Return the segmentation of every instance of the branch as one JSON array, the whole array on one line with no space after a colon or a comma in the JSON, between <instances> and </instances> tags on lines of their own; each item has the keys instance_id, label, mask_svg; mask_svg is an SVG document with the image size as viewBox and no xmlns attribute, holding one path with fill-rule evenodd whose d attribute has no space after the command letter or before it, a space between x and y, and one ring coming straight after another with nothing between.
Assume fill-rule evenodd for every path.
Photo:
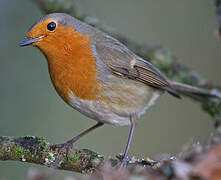
<instances>
[{"instance_id":1,"label":"branch","mask_svg":"<svg viewBox=\"0 0 221 180\"><path fill-rule=\"evenodd\" d=\"M37 164L42 165L48 167L52 167L59 150L62 147L59 145L55 145L51 144L43 137L28 136L20 137L16 137L0 136L0 160L4 161L8 160L12 160ZM73 147L67 157L66 150L63 151L60 157L60 161L58 167L58 169L71 171L83 173L92 172L96 169L101 165L106 162L110 163L113 166L117 164L122 157L120 154L117 159L109 159L105 160L104 156L102 155L87 149L78 150ZM147 158L146 160L142 160L136 159L130 160L129 165L138 164L142 166L147 165L154 166L158 163L154 161Z\"/></svg>"},{"instance_id":2,"label":"branch","mask_svg":"<svg viewBox=\"0 0 221 180\"><path fill-rule=\"evenodd\" d=\"M56 158L59 147L51 144L47 142L45 138L41 137L30 136L20 137L12 137L2 136L0 139L0 160L12 160L32 163L39 164L44 166L51 167ZM87 172L91 171L96 168L100 165L100 163L104 161L103 155L98 154L92 151L84 149L79 150L72 148L68 157L66 157L66 153L64 151L60 158L60 162L58 169L60 169L78 172Z\"/></svg>"},{"instance_id":3,"label":"branch","mask_svg":"<svg viewBox=\"0 0 221 180\"><path fill-rule=\"evenodd\" d=\"M211 82L207 80L178 61L177 58L164 48L160 46L150 46L138 43L130 39L119 33L111 27L106 25L102 23L96 18L85 15L81 15L81 14L77 12L75 5L73 0L32 0L41 8L42 12L46 14L56 12L60 12L67 13L82 21L102 30L107 33L119 40L135 53L145 59L149 61L158 68L172 80L183 83L202 88L206 89L215 93L221 98L221 86L216 85ZM207 101L200 102L203 110L214 118L216 122L216 127L221 121L221 99L211 99Z\"/></svg>"},{"instance_id":4,"label":"branch","mask_svg":"<svg viewBox=\"0 0 221 180\"><path fill-rule=\"evenodd\" d=\"M79 179L84 180L107 179L111 180L118 179L172 179L221 179L221 137L213 137L210 142L210 143L203 147L199 143L186 145L181 154L177 157L161 156L158 163L148 159L141 161L135 158L130 159L129 165L127 169L110 168L120 161L116 159L104 160L104 156L86 149L78 150L72 148L68 158L65 152L62 153L61 162L58 168L64 170L79 172L95 172ZM60 147L55 145L51 145L42 137L27 136L23 137L8 137L4 136L0 138L0 160L13 160L38 164L45 166L50 167L54 161ZM52 179L54 177L46 176L39 170L36 172L29 173L29 179L35 180L40 179ZM100 169L97 171L93 171L98 168ZM72 179L78 179L77 177Z\"/></svg>"}]
</instances>

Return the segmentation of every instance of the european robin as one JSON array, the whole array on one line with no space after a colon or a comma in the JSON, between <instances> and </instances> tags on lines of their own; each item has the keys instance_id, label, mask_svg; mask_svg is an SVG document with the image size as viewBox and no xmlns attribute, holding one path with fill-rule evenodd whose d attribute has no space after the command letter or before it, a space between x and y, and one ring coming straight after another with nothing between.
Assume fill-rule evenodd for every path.
<instances>
[{"instance_id":1,"label":"european robin","mask_svg":"<svg viewBox=\"0 0 221 180\"><path fill-rule=\"evenodd\" d=\"M107 34L66 14L60 13L52 13L41 18L30 27L24 41L20 43L20 46L34 45L44 54L47 60L50 76L53 84L57 92L66 103L83 114L97 121L97 124L83 132L77 136L63 144L55 162L58 163L60 152L65 148L70 149L76 141L84 135L104 124L109 124L118 126L131 125L128 141L122 162L126 163L127 156L137 119L151 106L152 106L157 98L165 92L167 92L179 98L181 94L191 94L195 96L204 97L212 96L209 92L190 86L168 80L168 78L149 62L136 55L120 42Z\"/></svg>"}]
</instances>

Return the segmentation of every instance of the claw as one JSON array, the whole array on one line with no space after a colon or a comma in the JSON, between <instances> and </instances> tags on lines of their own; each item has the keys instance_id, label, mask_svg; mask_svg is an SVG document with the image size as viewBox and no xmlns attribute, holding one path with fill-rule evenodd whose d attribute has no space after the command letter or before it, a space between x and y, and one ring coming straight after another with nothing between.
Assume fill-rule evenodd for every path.
<instances>
[{"instance_id":1,"label":"claw","mask_svg":"<svg viewBox=\"0 0 221 180\"><path fill-rule=\"evenodd\" d=\"M81 133L77 136L76 136L70 140L63 144L54 145L57 147L59 146L59 150L56 158L54 163L52 164L52 168L54 169L58 169L57 168L59 164L60 158L61 153L64 149L66 146L66 156L67 158L69 154L71 149L72 149L74 143L83 136L95 129L103 125L103 123L99 122L97 124L86 130Z\"/></svg>"},{"instance_id":2,"label":"claw","mask_svg":"<svg viewBox=\"0 0 221 180\"><path fill-rule=\"evenodd\" d=\"M56 146L60 146L60 148L58 152L57 156L54 163L52 164L52 168L55 169L57 169L59 164L61 154L66 147L66 156L67 158L69 154L71 149L72 149L73 145L73 141L68 141L65 143L56 145Z\"/></svg>"},{"instance_id":3,"label":"claw","mask_svg":"<svg viewBox=\"0 0 221 180\"><path fill-rule=\"evenodd\" d=\"M113 168L113 170L125 169L127 166L131 158L127 156L128 157L120 158L120 162L116 164Z\"/></svg>"}]
</instances>

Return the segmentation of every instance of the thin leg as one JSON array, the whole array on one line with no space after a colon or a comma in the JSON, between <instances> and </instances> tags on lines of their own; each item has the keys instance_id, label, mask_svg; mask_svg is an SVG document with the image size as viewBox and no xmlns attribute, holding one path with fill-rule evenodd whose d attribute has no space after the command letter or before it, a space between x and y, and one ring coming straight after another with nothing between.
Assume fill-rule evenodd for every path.
<instances>
[{"instance_id":1,"label":"thin leg","mask_svg":"<svg viewBox=\"0 0 221 180\"><path fill-rule=\"evenodd\" d=\"M137 117L136 114L132 114L130 117L131 125L129 136L126 148L122 162L123 167L125 165L127 161L128 153L130 146L132 138L136 125L136 121Z\"/></svg>"},{"instance_id":2,"label":"thin leg","mask_svg":"<svg viewBox=\"0 0 221 180\"><path fill-rule=\"evenodd\" d=\"M103 123L99 122L97 124L84 131L70 140L69 140L63 144L61 144L61 148L59 150L58 154L54 163L52 167L53 168L57 168L60 158L60 156L61 152L65 149L63 148L67 148L67 156L70 150L73 146L74 143L79 139L90 132L103 125Z\"/></svg>"},{"instance_id":3,"label":"thin leg","mask_svg":"<svg viewBox=\"0 0 221 180\"><path fill-rule=\"evenodd\" d=\"M69 142L73 144L74 143L83 136L94 130L99 127L103 125L103 123L99 122L97 124L84 131L78 135L76 136L72 139L67 142Z\"/></svg>"}]
</instances>

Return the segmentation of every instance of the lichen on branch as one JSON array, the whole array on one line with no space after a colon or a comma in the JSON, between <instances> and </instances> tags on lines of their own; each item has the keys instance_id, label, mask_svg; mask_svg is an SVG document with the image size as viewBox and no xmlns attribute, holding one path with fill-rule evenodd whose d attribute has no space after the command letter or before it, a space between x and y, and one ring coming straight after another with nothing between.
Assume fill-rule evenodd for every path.
<instances>
[{"instance_id":1,"label":"lichen on branch","mask_svg":"<svg viewBox=\"0 0 221 180\"><path fill-rule=\"evenodd\" d=\"M165 179L175 179L180 180L187 179L191 180L198 179L221 179L221 137L213 137L208 145L202 146L198 143L188 145L178 157L172 157L165 155L158 158L158 162L152 160L148 158L142 159L140 160L135 157L129 158L128 164L127 168L119 168L118 163L121 156L116 159L105 159L104 156L90 150L83 149L81 150L71 149L71 153L67 156L65 150L62 154L58 169L73 171L83 173L89 173L89 176L80 178L81 180L110 179L108 180L121 179ZM12 137L2 136L0 139L0 160L11 160L20 161L24 163L28 163L41 164L39 165L50 167L54 161L58 151L61 146L59 145L52 145L43 137L28 136L20 137ZM44 175L39 173L35 176L41 177ZM42 179L51 179L51 177L45 177Z\"/></svg>"},{"instance_id":2,"label":"lichen on branch","mask_svg":"<svg viewBox=\"0 0 221 180\"><path fill-rule=\"evenodd\" d=\"M17 161L33 163L38 164L49 167L53 165L59 149L59 145L53 145L48 142L44 137L26 136L22 137L12 137L2 136L0 139L0 160L13 160ZM66 156L65 150L60 157L60 161L58 169L68 170L78 172L85 172L92 171L100 165L104 160L104 156L89 150L85 149L79 150L72 148L68 156Z\"/></svg>"}]
</instances>

